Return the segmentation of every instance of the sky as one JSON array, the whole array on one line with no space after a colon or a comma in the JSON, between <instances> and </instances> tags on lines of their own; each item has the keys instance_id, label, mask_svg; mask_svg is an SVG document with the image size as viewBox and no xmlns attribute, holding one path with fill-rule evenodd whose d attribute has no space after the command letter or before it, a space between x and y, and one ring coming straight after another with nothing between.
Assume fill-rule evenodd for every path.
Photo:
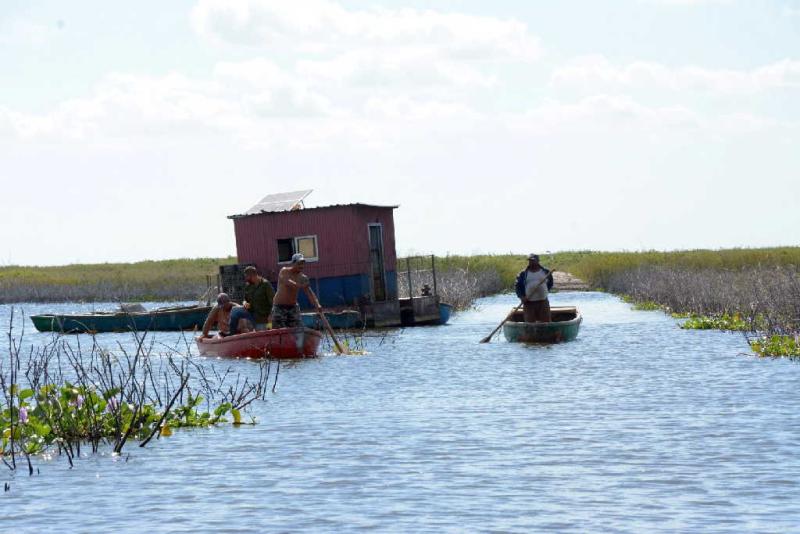
<instances>
[{"instance_id":1,"label":"sky","mask_svg":"<svg viewBox=\"0 0 800 534\"><path fill-rule=\"evenodd\" d=\"M587 249L625 250L745 247L800 244L800 0L609 0L605 1L361 0L140 0L136 2L1 0L0 19L0 265L48 265L189 257L218 257L236 253L232 222L225 216L245 211L266 194L313 188L307 206L355 202L401 205L395 214L398 253L469 254Z\"/></svg>"}]
</instances>

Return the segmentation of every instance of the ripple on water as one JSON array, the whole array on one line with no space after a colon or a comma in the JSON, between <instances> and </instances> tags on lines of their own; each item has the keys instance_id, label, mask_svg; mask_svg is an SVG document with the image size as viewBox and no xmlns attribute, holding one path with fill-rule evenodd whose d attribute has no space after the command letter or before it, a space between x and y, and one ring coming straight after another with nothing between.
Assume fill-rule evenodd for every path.
<instances>
[{"instance_id":1,"label":"ripple on water","mask_svg":"<svg viewBox=\"0 0 800 534\"><path fill-rule=\"evenodd\" d=\"M177 532L261 530L522 531L538 530L685 531L793 531L800 523L800 461L797 454L800 419L795 401L800 368L794 362L752 358L741 335L679 330L675 321L658 312L640 312L605 294L560 293L553 301L579 305L585 320L577 342L549 347L528 347L506 343L501 337L486 346L477 343L514 304L510 295L483 300L478 310L456 315L449 326L392 332L384 343L368 338L368 358L327 357L282 368L276 395L254 409L261 423L253 427L182 431L143 450L132 446L121 459L103 455L81 459L71 471L62 460L40 461L41 476L10 478L13 491L4 494L0 518L9 531L26 533L54 523L64 530L173 531ZM179 334L158 333L158 340L173 347L182 344ZM128 337L114 334L98 337L103 344L129 343ZM256 372L252 361L229 363L244 374ZM40 343L48 338L28 327L27 342ZM53 306L28 305L26 312L40 312ZM1 308L0 323L8 322L8 308ZM58 305L66 311L80 305Z\"/></svg>"}]
</instances>

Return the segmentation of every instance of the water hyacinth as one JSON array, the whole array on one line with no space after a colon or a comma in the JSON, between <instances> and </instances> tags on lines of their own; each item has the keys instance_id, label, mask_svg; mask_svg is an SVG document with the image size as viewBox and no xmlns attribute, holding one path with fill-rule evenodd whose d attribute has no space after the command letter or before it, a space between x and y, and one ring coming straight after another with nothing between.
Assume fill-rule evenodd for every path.
<instances>
[{"instance_id":1,"label":"water hyacinth","mask_svg":"<svg viewBox=\"0 0 800 534\"><path fill-rule=\"evenodd\" d=\"M153 438L168 437L177 428L206 427L228 422L231 416L233 424L241 424L241 412L257 400L264 400L269 389L270 361L260 363L255 377L243 377L229 369L218 370L210 363L200 364L175 352L152 354L154 343L146 345L142 334L136 334L137 352L129 355L122 347L120 354L112 354L96 345L73 347L59 337L48 346L26 350L24 359L20 357L22 342L10 334L10 357L0 361L0 456L13 471L19 457L25 458L30 474L34 472L30 457L52 452L65 456L71 465L81 454L81 446L90 445L93 453L106 444L118 455L127 443L137 441L144 448Z\"/></svg>"}]
</instances>

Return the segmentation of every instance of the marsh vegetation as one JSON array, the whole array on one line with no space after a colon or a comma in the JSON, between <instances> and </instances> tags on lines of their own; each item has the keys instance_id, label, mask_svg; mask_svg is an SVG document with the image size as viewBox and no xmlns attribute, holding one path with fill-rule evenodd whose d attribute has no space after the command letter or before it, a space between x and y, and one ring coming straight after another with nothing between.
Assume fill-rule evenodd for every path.
<instances>
[{"instance_id":1,"label":"marsh vegetation","mask_svg":"<svg viewBox=\"0 0 800 534\"><path fill-rule=\"evenodd\" d=\"M13 329L14 317L12 312L8 334L8 351L0 359L0 459L11 471L25 465L31 475L35 472L33 458L46 453L64 456L71 465L86 447L95 453L105 446L118 455L128 443L136 442L142 448L153 440L170 436L175 428L214 426L225 423L244 424L243 414L254 401L264 398L277 381L279 362L254 363L259 366L258 372L245 378L230 367L221 368L206 361L199 362L189 356L188 339L183 354L179 347L164 346L146 333L133 333L132 350L119 343L115 351L102 347L95 338L53 336L48 343L38 346L23 345L24 331L17 336Z\"/></svg>"},{"instance_id":2,"label":"marsh vegetation","mask_svg":"<svg viewBox=\"0 0 800 534\"><path fill-rule=\"evenodd\" d=\"M216 258L183 259L129 263L87 264L45 267L25 266L12 266L0 267L0 303L35 302L104 302L141 301L180 301L197 300L208 289L208 276L216 276L219 265L237 262L235 257Z\"/></svg>"},{"instance_id":3,"label":"marsh vegetation","mask_svg":"<svg viewBox=\"0 0 800 534\"><path fill-rule=\"evenodd\" d=\"M685 319L682 323L683 328L745 331L752 347L758 354L780 356L800 356L800 264L800 247L763 249L740 249L716 251L690 251L667 253L601 253L585 257L573 266L572 270L603 290L623 295L641 309L661 309Z\"/></svg>"}]
</instances>

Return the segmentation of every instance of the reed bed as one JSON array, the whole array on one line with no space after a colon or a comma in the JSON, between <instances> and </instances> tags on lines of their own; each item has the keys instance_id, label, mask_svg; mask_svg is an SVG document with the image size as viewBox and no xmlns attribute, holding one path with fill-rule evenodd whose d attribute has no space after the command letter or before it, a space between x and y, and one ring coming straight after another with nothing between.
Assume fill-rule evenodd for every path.
<instances>
[{"instance_id":1,"label":"reed bed","mask_svg":"<svg viewBox=\"0 0 800 534\"><path fill-rule=\"evenodd\" d=\"M565 270L598 288L609 290L611 278L620 273L640 268L663 267L689 271L728 271L759 270L763 268L800 266L800 247L773 247L769 248L741 248L717 250L689 250L664 252L654 251L632 252L595 252L559 253L555 255L556 262Z\"/></svg>"},{"instance_id":2,"label":"reed bed","mask_svg":"<svg viewBox=\"0 0 800 534\"><path fill-rule=\"evenodd\" d=\"M800 356L800 289L800 269L790 265L774 265L769 267L732 269L691 269L661 265L639 267L608 274L604 280L604 290L626 295L635 303L653 303L677 315L687 317L684 327L702 329L740 330L750 332L749 340L755 349L762 354Z\"/></svg>"},{"instance_id":3,"label":"reed bed","mask_svg":"<svg viewBox=\"0 0 800 534\"><path fill-rule=\"evenodd\" d=\"M178 301L198 299L208 287L208 277L216 277L219 265L237 262L235 257L151 261L123 264L91 264L45 267L26 267L14 266L0 267L0 303L33 302L61 302L76 301L91 302L152 301Z\"/></svg>"},{"instance_id":4,"label":"reed bed","mask_svg":"<svg viewBox=\"0 0 800 534\"><path fill-rule=\"evenodd\" d=\"M502 275L490 265L483 265L477 268L473 267L459 268L451 265L443 269L437 267L436 278L436 289L443 302L453 305L456 310L462 310L470 308L476 299L498 293L508 288L503 281ZM409 289L409 276L407 270L398 272L398 295L402 298L410 295L419 296L426 287L433 293L434 286L432 269L419 268L415 270L415 265L411 264L411 293ZM404 268L404 262L400 261L400 267ZM418 262L416 267L420 267Z\"/></svg>"}]
</instances>

